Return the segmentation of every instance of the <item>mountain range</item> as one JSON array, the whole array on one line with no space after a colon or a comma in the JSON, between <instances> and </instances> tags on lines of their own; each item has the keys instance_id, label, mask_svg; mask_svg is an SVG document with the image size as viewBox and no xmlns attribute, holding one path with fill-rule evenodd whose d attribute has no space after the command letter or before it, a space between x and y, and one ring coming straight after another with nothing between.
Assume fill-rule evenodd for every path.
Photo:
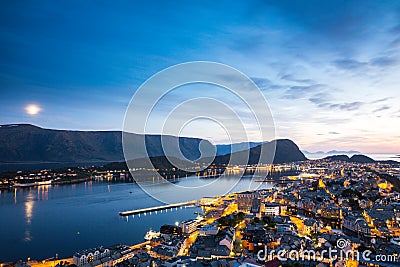
<instances>
[{"instance_id":1,"label":"mountain range","mask_svg":"<svg viewBox=\"0 0 400 267\"><path fill-rule=\"evenodd\" d=\"M135 147L145 143L147 152L130 154L125 151L126 156L131 159L140 159L149 156L162 162L166 155L175 157L179 160L187 159L200 162L205 161L210 162L210 156L216 150L216 157L211 160L214 164L221 165L229 162L233 164L276 163L275 164L307 160L307 158L295 143L288 139L280 139L267 142L258 142L227 144L213 146L209 141L198 138L124 133L120 131L79 131L46 129L28 124L0 125L0 171L22 169L52 168L59 167L97 165L113 162L124 162L124 154L122 144L122 139L131 146ZM332 161L337 160L362 163L371 163L376 161L366 156L357 154L351 157L344 155L331 155L324 158ZM165 154L162 144L165 138L166 144L179 144L180 153L170 150Z\"/></svg>"},{"instance_id":2,"label":"mountain range","mask_svg":"<svg viewBox=\"0 0 400 267\"><path fill-rule=\"evenodd\" d=\"M346 155L336 155L325 157L324 159L332 161L343 161L347 162L364 163L374 163L375 161L375 160L367 156L358 154L350 157Z\"/></svg>"},{"instance_id":3,"label":"mountain range","mask_svg":"<svg viewBox=\"0 0 400 267\"><path fill-rule=\"evenodd\" d=\"M63 164L58 166L76 166L80 163L102 163L124 161L124 155L122 145L122 131L79 131L46 129L28 124L0 125L0 165L17 164L19 169L26 165L34 168L35 164L52 163ZM221 163L228 162L230 157L237 160L237 164L246 163L246 154L250 155L248 163L252 164L258 162L258 158L262 155L260 162L272 162L278 163L299 161L307 159L294 142L286 139L260 143L241 143L230 145L216 145L217 156L214 160L215 163ZM207 157L207 153L202 155L199 146L209 149L212 145L209 141L197 138L154 135L147 135L124 133L124 141L133 146L146 142L147 154L151 157L161 157L165 156L160 140L165 138L167 144L179 142L179 147L182 153L181 158L186 158L190 160L197 160L202 157ZM146 153L135 153L130 159L145 157ZM275 149L275 159L270 158ZM170 156L179 157L174 151ZM6 169L18 168L13 166ZM249 146L251 151L246 151ZM232 148L232 154L228 153Z\"/></svg>"},{"instance_id":4,"label":"mountain range","mask_svg":"<svg viewBox=\"0 0 400 267\"><path fill-rule=\"evenodd\" d=\"M304 150L302 152L307 155L324 155L322 154L329 155L333 155L350 154L360 154L360 152L359 151L351 150L347 151L339 150L331 150L327 152L321 151L312 152Z\"/></svg>"},{"instance_id":5,"label":"mountain range","mask_svg":"<svg viewBox=\"0 0 400 267\"><path fill-rule=\"evenodd\" d=\"M247 150L234 152L230 154L222 155L217 156L214 160L214 163L218 165L225 164L231 160L231 164L254 164L258 162L263 163L274 163L276 164L292 162L307 160L306 156L302 153L297 145L292 141L288 139L279 139L268 142L264 142L259 145L252 147L249 152L249 154Z\"/></svg>"},{"instance_id":6,"label":"mountain range","mask_svg":"<svg viewBox=\"0 0 400 267\"><path fill-rule=\"evenodd\" d=\"M4 125L0 126L0 162L81 162L120 161L124 160L122 145L122 135L121 131L81 131L59 130L46 129L36 126L28 124L18 124L16 125ZM178 142L183 155L190 160L194 160L200 157L199 144L203 141L212 146L208 141L197 138L168 136L164 136L166 143ZM150 135L130 134L124 134L124 137L129 144L137 144L145 141L148 155L152 157L163 155L160 135ZM143 157L147 155L138 153L135 157Z\"/></svg>"}]
</instances>

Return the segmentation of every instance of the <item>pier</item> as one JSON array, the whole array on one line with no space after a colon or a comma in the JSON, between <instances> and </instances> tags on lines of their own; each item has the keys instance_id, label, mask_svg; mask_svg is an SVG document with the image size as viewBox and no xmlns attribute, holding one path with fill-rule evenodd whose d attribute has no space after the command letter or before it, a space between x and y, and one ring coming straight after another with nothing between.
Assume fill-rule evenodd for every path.
<instances>
[{"instance_id":1,"label":"pier","mask_svg":"<svg viewBox=\"0 0 400 267\"><path fill-rule=\"evenodd\" d=\"M157 211L164 210L181 207L191 206L195 206L197 203L196 199L192 201L184 202L171 204L160 206L146 208L138 209L134 210L124 211L119 212L119 215L122 216L136 215L137 214L148 213Z\"/></svg>"}]
</instances>

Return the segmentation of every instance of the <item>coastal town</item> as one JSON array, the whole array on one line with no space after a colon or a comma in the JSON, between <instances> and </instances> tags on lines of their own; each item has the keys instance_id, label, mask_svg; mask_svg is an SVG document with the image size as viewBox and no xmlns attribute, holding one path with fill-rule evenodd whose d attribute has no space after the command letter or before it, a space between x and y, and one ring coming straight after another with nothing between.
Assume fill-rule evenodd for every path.
<instances>
[{"instance_id":1,"label":"coastal town","mask_svg":"<svg viewBox=\"0 0 400 267\"><path fill-rule=\"evenodd\" d=\"M270 267L291 266L400 266L400 189L399 184L400 170L398 164L380 162L370 163L349 162L331 159L301 161L291 165L298 170L298 175L288 175L276 180L266 179L256 181L260 183L275 182L272 188L231 193L223 196L206 196L196 202L202 209L202 214L174 225L165 224L157 231L149 231L142 243L134 245L116 245L92 248L77 252L68 259L51 259L47 261L28 261L9 264L5 263L1 266L51 266L106 267L110 266L131 267L163 266L168 267L200 266L225 267L247 266L251 267L264 266ZM126 177L123 171L119 171L117 176ZM273 168L287 168L287 164ZM105 172L103 177L111 177Z\"/></svg>"}]
</instances>

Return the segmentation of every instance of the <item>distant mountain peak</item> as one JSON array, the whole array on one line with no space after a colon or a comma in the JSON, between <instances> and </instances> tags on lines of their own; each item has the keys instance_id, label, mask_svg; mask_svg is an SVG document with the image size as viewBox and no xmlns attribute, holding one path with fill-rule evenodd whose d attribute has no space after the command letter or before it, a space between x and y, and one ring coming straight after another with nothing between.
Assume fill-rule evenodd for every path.
<instances>
[{"instance_id":1,"label":"distant mountain peak","mask_svg":"<svg viewBox=\"0 0 400 267\"><path fill-rule=\"evenodd\" d=\"M348 155L334 155L323 158L326 160L333 161L341 161L359 163L373 163L376 161L371 158L367 156L359 154L349 157Z\"/></svg>"}]
</instances>

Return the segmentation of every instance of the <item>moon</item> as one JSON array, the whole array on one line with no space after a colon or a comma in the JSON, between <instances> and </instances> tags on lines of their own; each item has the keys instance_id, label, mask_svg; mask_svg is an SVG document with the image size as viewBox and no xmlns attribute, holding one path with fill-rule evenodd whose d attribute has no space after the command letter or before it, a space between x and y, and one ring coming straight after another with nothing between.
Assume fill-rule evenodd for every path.
<instances>
[{"instance_id":1,"label":"moon","mask_svg":"<svg viewBox=\"0 0 400 267\"><path fill-rule=\"evenodd\" d=\"M28 115L36 115L42 110L40 106L35 104L30 104L25 107L25 110Z\"/></svg>"}]
</instances>

